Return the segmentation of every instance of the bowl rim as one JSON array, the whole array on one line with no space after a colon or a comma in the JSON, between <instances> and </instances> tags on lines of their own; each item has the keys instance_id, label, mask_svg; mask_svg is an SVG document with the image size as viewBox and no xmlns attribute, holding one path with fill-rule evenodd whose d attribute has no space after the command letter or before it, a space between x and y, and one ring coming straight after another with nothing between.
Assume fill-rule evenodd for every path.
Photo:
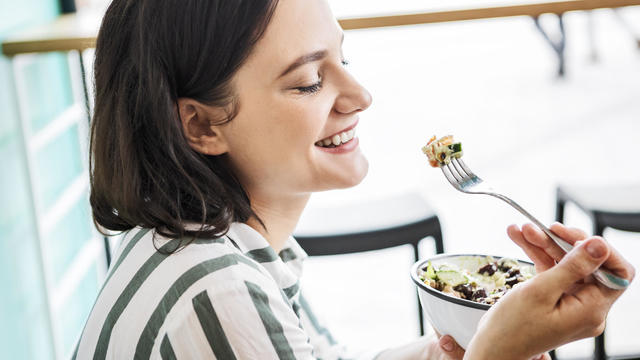
<instances>
[{"instance_id":1,"label":"bowl rim","mask_svg":"<svg viewBox=\"0 0 640 360\"><path fill-rule=\"evenodd\" d=\"M466 256L471 257L486 257L490 256L496 259L500 259L504 257L502 256L477 254L451 254L443 253L445 254L440 254L424 259L418 261L413 264L411 268L411 277L414 283L420 288L424 290L428 293L446 301L455 303L467 307L485 310L489 310L492 305L478 303L473 301L455 297L444 293L425 284L418 278L417 269L429 261L441 259ZM518 259L513 260L533 266L536 266L531 262Z\"/></svg>"}]
</instances>

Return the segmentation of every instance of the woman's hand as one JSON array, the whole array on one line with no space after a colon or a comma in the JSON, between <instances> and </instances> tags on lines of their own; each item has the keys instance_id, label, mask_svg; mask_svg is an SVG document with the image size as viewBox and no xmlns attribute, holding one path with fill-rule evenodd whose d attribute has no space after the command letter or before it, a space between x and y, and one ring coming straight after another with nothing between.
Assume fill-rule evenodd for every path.
<instances>
[{"instance_id":1,"label":"woman's hand","mask_svg":"<svg viewBox=\"0 0 640 360\"><path fill-rule=\"evenodd\" d=\"M430 360L460 360L464 358L464 349L460 347L454 338L449 335L442 336L436 332L429 340L425 359ZM531 358L530 360L551 360L550 354L545 353Z\"/></svg>"},{"instance_id":2,"label":"woman's hand","mask_svg":"<svg viewBox=\"0 0 640 360\"><path fill-rule=\"evenodd\" d=\"M465 352L450 335L442 336L436 333L432 338L429 344L428 350L429 354L425 359L432 360L462 360Z\"/></svg>"},{"instance_id":3,"label":"woman's hand","mask_svg":"<svg viewBox=\"0 0 640 360\"><path fill-rule=\"evenodd\" d=\"M386 350L377 355L375 360L459 360L463 359L464 351L455 341L451 336L441 336L435 332L435 334L424 336L407 344Z\"/></svg>"},{"instance_id":4,"label":"woman's hand","mask_svg":"<svg viewBox=\"0 0 640 360\"><path fill-rule=\"evenodd\" d=\"M466 359L527 359L566 343L579 339L598 335L603 331L607 314L612 305L623 291L609 289L593 279L591 274L603 264L616 274L630 280L635 276L635 270L618 252L613 249L600 237L588 237L580 230L567 228L560 224L554 224L551 228L553 232L575 246L567 255L543 233L531 225L525 225L522 230L513 225L509 227L508 234L534 262L538 274L533 278L517 286L488 311L481 321L477 331L467 350Z\"/></svg>"},{"instance_id":5,"label":"woman's hand","mask_svg":"<svg viewBox=\"0 0 640 360\"><path fill-rule=\"evenodd\" d=\"M449 335L442 336L436 332L436 334L430 338L428 345L428 353L426 357L427 360L460 360L464 358L465 350L458 345L454 338ZM550 360L550 356L545 353L532 358L529 360Z\"/></svg>"}]
</instances>

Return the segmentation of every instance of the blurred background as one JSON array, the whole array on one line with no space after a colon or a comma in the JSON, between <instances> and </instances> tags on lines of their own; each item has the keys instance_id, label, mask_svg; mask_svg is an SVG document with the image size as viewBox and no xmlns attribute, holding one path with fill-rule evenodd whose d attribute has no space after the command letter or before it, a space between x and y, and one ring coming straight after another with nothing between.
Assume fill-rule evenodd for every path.
<instances>
[{"instance_id":1,"label":"blurred background","mask_svg":"<svg viewBox=\"0 0 640 360\"><path fill-rule=\"evenodd\" d=\"M352 189L314 194L307 210L331 211L332 207L391 197L409 192L417 193L439 218L446 253L487 253L525 258L524 254L506 236L506 226L527 220L497 199L458 194L438 171L429 167L419 148L433 135L453 134L464 145L466 163L480 175L511 196L544 222L551 223L556 215L556 186L630 189L625 198L640 210L640 6L625 6L612 10L607 6L640 5L633 1L595 2L563 1L577 9L558 16L539 9L557 9L542 1L437 0L329 0L338 19L373 18L372 23L342 21L346 31L344 50L351 71L372 94L375 102L361 117L358 136L371 167L365 182ZM0 56L0 243L0 359L64 359L70 355L106 273L108 261L104 240L94 229L88 204L87 129L91 103L92 42L106 1L0 0L0 39L4 56ZM338 340L356 349L380 348L410 341L419 335L415 289L408 276L414 253L409 245L382 250L343 255L310 257L303 277L305 293ZM611 310L606 329L606 353L613 357L640 353L640 285L636 281ZM604 236L640 269L640 234L607 229ZM562 359L593 358L594 340L588 339L564 346L556 352ZM592 219L575 205L567 204L565 223L593 232ZM380 27L384 20L394 22L409 13L423 14L423 24ZM435 254L432 241L422 241L420 258ZM496 6L514 10L520 16L498 17ZM607 190L593 190L591 195L607 198ZM517 7L534 4L552 7ZM462 13L470 20L458 22Z\"/></svg>"}]
</instances>

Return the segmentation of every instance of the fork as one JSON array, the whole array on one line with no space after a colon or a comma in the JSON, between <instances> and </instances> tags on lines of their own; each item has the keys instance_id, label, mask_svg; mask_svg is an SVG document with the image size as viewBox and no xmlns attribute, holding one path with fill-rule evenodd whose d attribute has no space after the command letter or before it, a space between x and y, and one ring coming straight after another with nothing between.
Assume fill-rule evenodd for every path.
<instances>
[{"instance_id":1,"label":"fork","mask_svg":"<svg viewBox=\"0 0 640 360\"><path fill-rule=\"evenodd\" d=\"M542 223L513 200L506 196L497 192L479 177L472 172L462 159L458 158L451 158L449 164L442 165L441 169L446 178L454 188L464 193L471 194L482 194L492 196L502 200L513 207L524 215L543 231L548 236L566 253L572 250L574 246L570 244L558 236ZM600 268L592 274L602 284L612 289L619 290L625 289L629 284L629 280L616 276L607 270Z\"/></svg>"}]
</instances>

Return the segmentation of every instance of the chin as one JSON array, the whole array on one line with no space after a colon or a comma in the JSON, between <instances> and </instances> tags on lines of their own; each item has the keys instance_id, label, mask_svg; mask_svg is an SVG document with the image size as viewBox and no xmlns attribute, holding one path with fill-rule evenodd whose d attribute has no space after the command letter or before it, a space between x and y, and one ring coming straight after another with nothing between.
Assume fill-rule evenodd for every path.
<instances>
[{"instance_id":1,"label":"chin","mask_svg":"<svg viewBox=\"0 0 640 360\"><path fill-rule=\"evenodd\" d=\"M361 183L366 176L368 172L369 166L368 160L362 156L362 159L355 164L347 174L343 173L338 184L333 188L339 189L343 189L353 187Z\"/></svg>"}]
</instances>

